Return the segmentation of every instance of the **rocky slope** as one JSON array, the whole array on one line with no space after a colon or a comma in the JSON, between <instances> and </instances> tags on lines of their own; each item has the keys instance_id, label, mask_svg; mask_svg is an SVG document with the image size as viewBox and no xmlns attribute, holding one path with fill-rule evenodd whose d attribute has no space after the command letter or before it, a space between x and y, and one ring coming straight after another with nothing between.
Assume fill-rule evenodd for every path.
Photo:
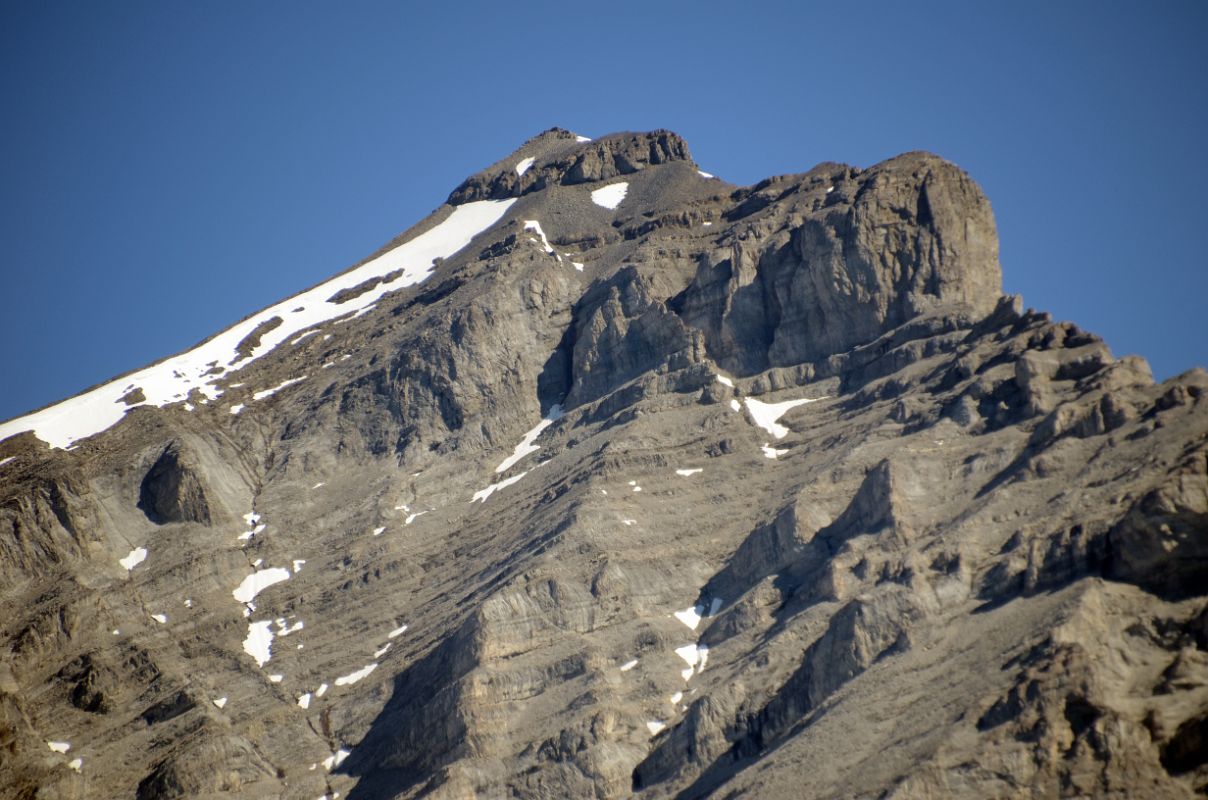
<instances>
[{"instance_id":1,"label":"rocky slope","mask_svg":"<svg viewBox=\"0 0 1208 800\"><path fill-rule=\"evenodd\" d=\"M1156 385L1142 359L1114 357L1099 338L1002 296L993 213L977 185L951 163L916 152L864 169L831 163L741 188L699 172L683 139L666 131L586 140L555 128L460 185L442 207L362 265L248 319L188 352L0 428L0 796L16 798L151 797L777 797L1194 796L1208 791L1208 377L1201 369Z\"/></svg>"}]
</instances>

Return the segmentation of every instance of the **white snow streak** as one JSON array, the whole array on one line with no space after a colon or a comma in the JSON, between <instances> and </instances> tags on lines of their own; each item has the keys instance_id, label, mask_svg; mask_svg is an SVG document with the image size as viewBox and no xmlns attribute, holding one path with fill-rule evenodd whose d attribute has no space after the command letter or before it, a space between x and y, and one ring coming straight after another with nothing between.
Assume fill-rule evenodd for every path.
<instances>
[{"instance_id":1,"label":"white snow streak","mask_svg":"<svg viewBox=\"0 0 1208 800\"><path fill-rule=\"evenodd\" d=\"M0 466L3 466L15 460L17 456L10 456L0 460Z\"/></svg>"},{"instance_id":2,"label":"white snow streak","mask_svg":"<svg viewBox=\"0 0 1208 800\"><path fill-rule=\"evenodd\" d=\"M80 772L83 764L83 759L77 757L68 763L68 767L75 771Z\"/></svg>"},{"instance_id":3,"label":"white snow streak","mask_svg":"<svg viewBox=\"0 0 1208 800\"><path fill-rule=\"evenodd\" d=\"M376 669L378 665L377 663L372 663L362 668L347 675L336 678L335 685L339 686L350 685L355 683L366 677Z\"/></svg>"},{"instance_id":4,"label":"white snow streak","mask_svg":"<svg viewBox=\"0 0 1208 800\"><path fill-rule=\"evenodd\" d=\"M502 217L516 199L479 201L457 206L445 221L386 253L309 290L282 301L234 325L195 348L37 412L0 424L0 440L28 430L53 447L68 448L79 440L99 433L120 421L130 408L140 405L164 406L186 400L193 391L212 401L223 393L218 384L235 372L307 329L375 304L384 294L425 281L434 272L433 259L451 257ZM341 290L349 289L399 270L402 274L340 305L327 300ZM250 333L276 317L283 323L262 334L259 345L244 357L236 348ZM145 399L129 405L121 399L135 388L141 388ZM227 368L220 375L207 374L215 364Z\"/></svg>"},{"instance_id":5,"label":"white snow streak","mask_svg":"<svg viewBox=\"0 0 1208 800\"><path fill-rule=\"evenodd\" d=\"M652 736L657 734L666 728L666 725L663 721L656 720L652 721L647 721L646 726Z\"/></svg>"},{"instance_id":6,"label":"white snow streak","mask_svg":"<svg viewBox=\"0 0 1208 800\"><path fill-rule=\"evenodd\" d=\"M676 474L683 477L689 477L695 474L703 472L703 468L693 468L689 469L677 469Z\"/></svg>"},{"instance_id":7,"label":"white snow streak","mask_svg":"<svg viewBox=\"0 0 1208 800\"><path fill-rule=\"evenodd\" d=\"M734 388L734 384L732 380L728 377L718 374L715 377L718 382L730 388Z\"/></svg>"},{"instance_id":8,"label":"white snow streak","mask_svg":"<svg viewBox=\"0 0 1208 800\"><path fill-rule=\"evenodd\" d=\"M392 639L397 637L403 634L409 628L405 623L399 627L393 630L388 633L388 638Z\"/></svg>"},{"instance_id":9,"label":"white snow streak","mask_svg":"<svg viewBox=\"0 0 1208 800\"><path fill-rule=\"evenodd\" d=\"M308 709L312 696L310 692L308 692L303 694L297 698L297 705L304 709Z\"/></svg>"},{"instance_id":10,"label":"white snow streak","mask_svg":"<svg viewBox=\"0 0 1208 800\"><path fill-rule=\"evenodd\" d=\"M714 175L698 169L698 174L702 177L707 179L714 178Z\"/></svg>"},{"instance_id":11,"label":"white snow streak","mask_svg":"<svg viewBox=\"0 0 1208 800\"><path fill-rule=\"evenodd\" d=\"M633 659L619 666L620 671L626 672L632 669L638 665L639 661L638 659Z\"/></svg>"},{"instance_id":12,"label":"white snow streak","mask_svg":"<svg viewBox=\"0 0 1208 800\"><path fill-rule=\"evenodd\" d=\"M273 395L278 391L287 387L301 382L307 379L305 375L298 378L289 379L270 389L253 393L253 401L259 401Z\"/></svg>"},{"instance_id":13,"label":"white snow streak","mask_svg":"<svg viewBox=\"0 0 1208 800\"><path fill-rule=\"evenodd\" d=\"M576 135L576 142L580 143L584 143L592 141L591 138L580 135Z\"/></svg>"},{"instance_id":14,"label":"white snow streak","mask_svg":"<svg viewBox=\"0 0 1208 800\"><path fill-rule=\"evenodd\" d=\"M628 182L621 182L609 185L591 192L591 200L598 205L611 210L616 209L626 196L628 188Z\"/></svg>"},{"instance_id":15,"label":"white snow streak","mask_svg":"<svg viewBox=\"0 0 1208 800\"><path fill-rule=\"evenodd\" d=\"M166 624L168 620L167 621L167 616L161 613L154 613L156 614L151 614L151 618L157 622L161 624Z\"/></svg>"},{"instance_id":16,"label":"white snow streak","mask_svg":"<svg viewBox=\"0 0 1208 800\"><path fill-rule=\"evenodd\" d=\"M496 467L495 472L500 475L526 456L540 449L540 447L533 444L540 434L548 427L562 417L562 410L560 405L555 404L550 409L546 416L535 426L526 433L519 444L515 447L513 453Z\"/></svg>"},{"instance_id":17,"label":"white snow streak","mask_svg":"<svg viewBox=\"0 0 1208 800\"><path fill-rule=\"evenodd\" d=\"M471 502L485 502L493 493L509 486L517 482L529 473L525 471L497 483L490 485L484 489L477 492L473 495Z\"/></svg>"},{"instance_id":18,"label":"white snow streak","mask_svg":"<svg viewBox=\"0 0 1208 800\"><path fill-rule=\"evenodd\" d=\"M535 157L528 157L517 163L514 168L518 176L522 176L535 162Z\"/></svg>"},{"instance_id":19,"label":"white snow streak","mask_svg":"<svg viewBox=\"0 0 1208 800\"><path fill-rule=\"evenodd\" d=\"M228 701L227 697L223 696L212 701L215 706L220 709L224 708Z\"/></svg>"},{"instance_id":20,"label":"white snow streak","mask_svg":"<svg viewBox=\"0 0 1208 800\"><path fill-rule=\"evenodd\" d=\"M786 455L789 451L787 448L777 448L771 447L767 442L761 446L761 450L766 458L772 459L776 459L780 456Z\"/></svg>"},{"instance_id":21,"label":"white snow streak","mask_svg":"<svg viewBox=\"0 0 1208 800\"><path fill-rule=\"evenodd\" d=\"M229 411L231 415L236 415L240 414L243 409L244 411L245 405L243 404L236 404L230 407Z\"/></svg>"},{"instance_id":22,"label":"white snow streak","mask_svg":"<svg viewBox=\"0 0 1208 800\"><path fill-rule=\"evenodd\" d=\"M526 220L524 226L524 230L531 230L538 234L541 238L541 242L546 253L555 255L558 262L562 262L562 256L558 254L550 243L538 220Z\"/></svg>"},{"instance_id":23,"label":"white snow streak","mask_svg":"<svg viewBox=\"0 0 1208 800\"><path fill-rule=\"evenodd\" d=\"M69 750L71 746L69 742L53 741L47 741L47 744L50 750L59 753L65 753Z\"/></svg>"}]
</instances>

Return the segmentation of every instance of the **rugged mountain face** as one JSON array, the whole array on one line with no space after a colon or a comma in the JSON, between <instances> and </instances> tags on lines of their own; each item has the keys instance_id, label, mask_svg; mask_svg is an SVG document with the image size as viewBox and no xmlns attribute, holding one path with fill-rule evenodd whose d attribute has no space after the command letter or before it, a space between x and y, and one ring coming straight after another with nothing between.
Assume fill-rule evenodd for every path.
<instances>
[{"instance_id":1,"label":"rugged mountain face","mask_svg":"<svg viewBox=\"0 0 1208 800\"><path fill-rule=\"evenodd\" d=\"M1140 358L1115 358L1099 338L1002 297L993 214L977 185L951 163L916 152L864 169L830 163L740 188L699 172L682 138L665 131L586 140L555 128L462 184L441 208L364 264L258 314L185 353L0 428L0 795L7 797L779 797L1191 796L1208 791L1208 374L1198 369L1157 385Z\"/></svg>"}]
</instances>

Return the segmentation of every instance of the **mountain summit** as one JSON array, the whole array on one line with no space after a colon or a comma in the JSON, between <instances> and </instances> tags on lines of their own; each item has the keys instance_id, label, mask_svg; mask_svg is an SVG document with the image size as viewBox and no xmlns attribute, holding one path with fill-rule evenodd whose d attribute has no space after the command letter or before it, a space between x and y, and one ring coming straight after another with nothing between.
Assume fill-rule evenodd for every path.
<instances>
[{"instance_id":1,"label":"mountain summit","mask_svg":"<svg viewBox=\"0 0 1208 800\"><path fill-rule=\"evenodd\" d=\"M1208 373L1196 369L1158 385L1141 358L1115 358L1099 338L1003 295L991 205L969 175L939 157L915 151L865 169L830 162L740 188L699 170L682 138L666 130L590 139L553 128L455 188L445 204L361 264L251 316L192 349L0 426L0 790L3 798L158 797L386 798L1119 796L1192 797L1208 788Z\"/></svg>"}]
</instances>

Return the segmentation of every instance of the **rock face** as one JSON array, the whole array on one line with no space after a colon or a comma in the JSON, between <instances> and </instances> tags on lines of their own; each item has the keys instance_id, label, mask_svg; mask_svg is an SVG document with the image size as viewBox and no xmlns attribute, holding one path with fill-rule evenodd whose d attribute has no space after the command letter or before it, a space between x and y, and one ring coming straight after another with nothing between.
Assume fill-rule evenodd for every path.
<instances>
[{"instance_id":1,"label":"rock face","mask_svg":"<svg viewBox=\"0 0 1208 800\"><path fill-rule=\"evenodd\" d=\"M360 266L248 319L193 350L0 429L0 797L680 797L1197 796L1208 787L1208 373L1196 369L1158 385L1138 357L1115 358L1101 339L1002 296L993 214L975 182L942 158L913 152L865 169L829 163L741 188L699 172L683 139L666 131L585 140L555 128L460 185L442 207Z\"/></svg>"}]
</instances>

